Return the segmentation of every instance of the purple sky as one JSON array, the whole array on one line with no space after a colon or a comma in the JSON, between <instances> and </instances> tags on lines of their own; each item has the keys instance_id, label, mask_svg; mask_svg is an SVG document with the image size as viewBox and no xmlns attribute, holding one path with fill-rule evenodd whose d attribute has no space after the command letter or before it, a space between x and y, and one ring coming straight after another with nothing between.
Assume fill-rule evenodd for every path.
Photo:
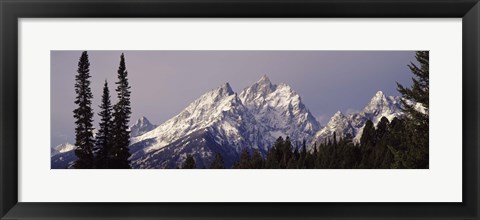
<instances>
[{"instance_id":1,"label":"purple sky","mask_svg":"<svg viewBox=\"0 0 480 220\"><path fill-rule=\"evenodd\" d=\"M228 81L234 90L239 93L246 87L259 80L263 75L267 75L274 84L285 83L291 86L301 96L304 103L317 118L323 126L336 111L340 110L345 113L361 110L378 90L382 90L388 95L399 95L396 89L396 81L404 85L411 85L411 73L406 65L415 60L414 51L89 51L90 70L94 100L95 125L97 126L100 100L104 79L108 80L113 103L115 103L115 84L120 54L124 52L132 94L132 124L141 116L145 116L154 124L160 124L177 114L201 95ZM82 51L51 51L51 143L52 147L65 142L74 143L74 127L73 110L75 106L74 77L76 73L78 61Z\"/></svg>"}]
</instances>

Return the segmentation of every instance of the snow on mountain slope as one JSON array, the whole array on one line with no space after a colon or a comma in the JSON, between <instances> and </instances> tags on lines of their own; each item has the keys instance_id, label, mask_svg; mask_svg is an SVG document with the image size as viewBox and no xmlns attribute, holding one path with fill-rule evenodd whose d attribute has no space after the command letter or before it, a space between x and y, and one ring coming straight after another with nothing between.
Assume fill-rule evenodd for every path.
<instances>
[{"instance_id":1,"label":"snow on mountain slope","mask_svg":"<svg viewBox=\"0 0 480 220\"><path fill-rule=\"evenodd\" d=\"M131 158L134 167L143 168L154 168L175 167L179 166L184 158L177 154L192 154L206 167L216 152L224 153L224 160L228 163L236 159L243 148L258 149L264 154L279 136L290 136L292 140L305 140L310 141L320 125L302 102L300 96L287 84L273 85L267 77L263 76L259 81L244 89L240 95L235 94L228 83L227 83L203 95L179 114L153 130L137 137L132 137L132 144L130 148L133 153ZM220 151L217 146L222 146Z\"/></svg>"},{"instance_id":2,"label":"snow on mountain slope","mask_svg":"<svg viewBox=\"0 0 480 220\"><path fill-rule=\"evenodd\" d=\"M352 135L356 133L356 130L352 125L349 118L344 115L339 111L337 111L327 124L326 126L316 133L313 139L313 142L317 142L318 144L323 143L325 142L326 138L331 138L333 137L333 133L336 132L337 136L338 137L342 136L346 134L352 134ZM309 145L314 145L314 143L313 143Z\"/></svg>"},{"instance_id":3,"label":"snow on mountain slope","mask_svg":"<svg viewBox=\"0 0 480 220\"><path fill-rule=\"evenodd\" d=\"M256 123L255 118L243 104L238 97L233 91L228 83L227 83L203 95L192 103L184 110L176 116L151 131L140 136L131 138L132 146L136 150L132 155L131 160L136 161L140 161L150 168L160 166L165 166L159 163L148 162L150 158L157 160L154 156L162 152L169 151L161 149L177 141L183 143L181 147L177 144L178 149L175 151L181 151L181 148L191 148L192 146L186 143L180 141L189 138L189 135L202 131L212 137L213 141L220 146L232 148L235 152L239 152L246 147L262 149L260 150L264 151L268 148L267 144L262 136L264 132L264 128ZM183 158L179 158L178 161L172 162L177 164L181 163ZM207 155L208 157L215 156L214 155ZM201 154L201 151L195 153ZM210 158L204 158L206 161Z\"/></svg>"},{"instance_id":4,"label":"snow on mountain slope","mask_svg":"<svg viewBox=\"0 0 480 220\"><path fill-rule=\"evenodd\" d=\"M69 167L73 161L77 159L74 152L75 146L67 142L56 146L52 148L51 149L51 169L65 169Z\"/></svg>"},{"instance_id":5,"label":"snow on mountain slope","mask_svg":"<svg viewBox=\"0 0 480 220\"><path fill-rule=\"evenodd\" d=\"M154 138L157 143L145 150L148 151L158 149L191 132L211 125L213 122L218 120L216 116L220 115L223 109L228 110L231 101L234 97L234 93L228 83L227 83L219 87L206 93L192 103L180 113L154 129L140 136L131 138L131 143L133 144L143 140Z\"/></svg>"},{"instance_id":6,"label":"snow on mountain slope","mask_svg":"<svg viewBox=\"0 0 480 220\"><path fill-rule=\"evenodd\" d=\"M63 153L74 150L75 148L75 146L67 142L56 146L56 147L51 148L51 156L57 155L58 154Z\"/></svg>"},{"instance_id":7,"label":"snow on mountain slope","mask_svg":"<svg viewBox=\"0 0 480 220\"><path fill-rule=\"evenodd\" d=\"M300 141L304 139L309 141L320 127L319 123L313 116L308 109L302 102L300 96L289 86L285 84L273 85L265 74L260 80L242 91L239 96L242 102L250 111L258 122L262 124L267 130L265 137L271 144L280 136L290 136L291 139Z\"/></svg>"},{"instance_id":8,"label":"snow on mountain slope","mask_svg":"<svg viewBox=\"0 0 480 220\"><path fill-rule=\"evenodd\" d=\"M363 130L363 128L367 120L371 120L375 126L378 124L382 117L386 117L390 122L396 117L400 117L404 114L401 108L401 97L387 96L381 91L378 91L361 113L355 114L350 115L350 119L352 124L356 129L356 134L354 134L354 141L359 143Z\"/></svg>"},{"instance_id":9,"label":"snow on mountain slope","mask_svg":"<svg viewBox=\"0 0 480 220\"><path fill-rule=\"evenodd\" d=\"M345 117L341 112L337 112L330 120L326 126L316 133L313 139L313 142L321 143L325 142L326 138L333 138L333 132L336 132L337 138L343 137L347 134L351 134L355 142L359 141L365 124L367 120L371 120L376 125L382 117L386 117L390 122L394 117L399 117L403 115L401 108L401 97L387 96L381 91L378 91L364 108L361 112L351 114Z\"/></svg>"},{"instance_id":10,"label":"snow on mountain slope","mask_svg":"<svg viewBox=\"0 0 480 220\"><path fill-rule=\"evenodd\" d=\"M130 162L133 168L173 168L180 167L187 155L192 155L195 159L198 168L208 167L217 153L221 153L226 167L230 167L238 158L243 149L259 149L263 156L279 136L287 136L296 141L306 140L311 148L315 142L320 143L333 136L333 132L337 133L337 138L350 134L354 137L354 141L358 141L366 121L371 119L376 125L383 115L391 120L402 115L400 97L385 96L381 91L376 93L361 112L345 116L339 110L330 120L323 129L301 100L300 96L289 86L285 84L273 85L267 77L263 76L260 80L245 89L238 96L232 89L228 82L202 95L177 115L156 127L149 122L145 117L140 118L131 128ZM60 149L74 149L70 147L59 147L52 150L52 167L63 168L76 158L72 150L61 153Z\"/></svg>"},{"instance_id":11,"label":"snow on mountain slope","mask_svg":"<svg viewBox=\"0 0 480 220\"><path fill-rule=\"evenodd\" d=\"M74 161L77 160L77 156L76 156L74 151L72 150L56 154L51 156L51 169L66 169L71 167L72 166Z\"/></svg>"},{"instance_id":12,"label":"snow on mountain slope","mask_svg":"<svg viewBox=\"0 0 480 220\"><path fill-rule=\"evenodd\" d=\"M388 98L382 91L378 91L372 98L369 103L363 110L360 114L363 118L372 120L375 125L379 122L382 117L386 117L390 121L395 117L397 117L403 114L401 107L401 97L388 96ZM353 119L353 124L357 127L362 120L358 121ZM354 119L359 117L351 117Z\"/></svg>"},{"instance_id":13,"label":"snow on mountain slope","mask_svg":"<svg viewBox=\"0 0 480 220\"><path fill-rule=\"evenodd\" d=\"M197 168L208 168L215 157L216 153L220 153L224 159L224 165L227 167L231 167L235 161L239 158L239 154L234 147L231 147L227 145L223 145L217 141L218 137L215 132L211 132L212 127L196 131L187 135L160 149L148 153L136 158L132 158L132 162L131 164L133 168L139 168L143 169L148 168L178 168L182 166L182 164L188 155L192 155L194 157Z\"/></svg>"},{"instance_id":14,"label":"snow on mountain slope","mask_svg":"<svg viewBox=\"0 0 480 220\"><path fill-rule=\"evenodd\" d=\"M151 124L149 120L144 116L143 116L137 120L130 128L130 133L131 137L134 137L139 136L154 129L157 126L152 124Z\"/></svg>"}]
</instances>

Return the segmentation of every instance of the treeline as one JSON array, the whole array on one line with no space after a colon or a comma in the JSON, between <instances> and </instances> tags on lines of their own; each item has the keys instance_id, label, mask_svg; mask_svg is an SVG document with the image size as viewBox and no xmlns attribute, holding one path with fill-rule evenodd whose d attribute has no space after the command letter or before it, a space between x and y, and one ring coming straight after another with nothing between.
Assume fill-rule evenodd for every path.
<instances>
[{"instance_id":1,"label":"treeline","mask_svg":"<svg viewBox=\"0 0 480 220\"><path fill-rule=\"evenodd\" d=\"M301 147L293 145L289 137L279 137L274 144L268 151L265 160L257 149L252 152L246 149L242 151L239 161L234 164L232 168L245 169L354 169L358 168L365 169L411 168L409 167L403 167L399 158L395 156L396 152L404 152L406 148L403 143L405 142L405 124L403 120L394 117L391 123L384 116L375 128L371 121L367 121L359 143L354 143L352 135L348 134L344 137L337 138L335 131L332 137L326 139L324 143L308 147L304 141Z\"/></svg>"},{"instance_id":2,"label":"treeline","mask_svg":"<svg viewBox=\"0 0 480 220\"><path fill-rule=\"evenodd\" d=\"M130 133L128 126L131 112L130 101L130 88L127 77L128 73L126 69L124 54L121 54L119 67L117 72L118 76L117 87L115 91L117 92L117 103L112 106L110 99L110 94L107 81L105 80L101 102L99 116L100 116L99 129L94 139L93 115L92 102L93 96L90 86L90 65L87 51L84 51L79 60L77 74L75 77L75 90L76 96L75 103L78 107L74 110L75 126L75 146L77 146L74 152L77 158L70 168L83 169L127 169L131 168L129 159L130 155L128 147L130 143Z\"/></svg>"},{"instance_id":3,"label":"treeline","mask_svg":"<svg viewBox=\"0 0 480 220\"><path fill-rule=\"evenodd\" d=\"M398 154L407 152L408 147L407 145L408 141L405 120L396 118L389 122L388 118L382 117L376 128L372 121L368 120L365 126L359 143L355 143L351 134L338 138L334 131L332 138L327 138L324 143L310 147L307 147L305 140L300 146L293 146L292 142L288 136L284 139L283 137L279 137L263 158L259 150L248 150L247 148L243 150L238 161L234 163L232 169L378 169L401 168L416 168L405 163ZM208 168L213 169L221 169L225 168L221 154L216 154L215 159ZM195 161L192 156L188 156L181 168L188 169L192 169L196 168ZM422 164L418 164L417 168L421 168Z\"/></svg>"},{"instance_id":4,"label":"treeline","mask_svg":"<svg viewBox=\"0 0 480 220\"><path fill-rule=\"evenodd\" d=\"M410 63L409 67L414 76L412 79L413 83L409 89L397 83L397 90L402 94L402 109L405 114L402 118L394 118L391 122L383 116L376 126L369 120L365 123L359 143L354 143L352 135L350 134L337 138L337 134L333 133L332 137L326 139L324 143L315 144L308 149L304 140L301 147L297 146L293 147L292 142L289 137L283 138L279 137L263 158L258 149L251 152L247 149L243 150L238 161L234 163L232 168L245 169L364 169L387 169L391 168L408 169L425 169L429 167L429 51L416 51L416 59L421 66ZM218 169L224 168L222 156L218 153L209 168ZM181 168L195 168L195 160L189 155Z\"/></svg>"}]
</instances>

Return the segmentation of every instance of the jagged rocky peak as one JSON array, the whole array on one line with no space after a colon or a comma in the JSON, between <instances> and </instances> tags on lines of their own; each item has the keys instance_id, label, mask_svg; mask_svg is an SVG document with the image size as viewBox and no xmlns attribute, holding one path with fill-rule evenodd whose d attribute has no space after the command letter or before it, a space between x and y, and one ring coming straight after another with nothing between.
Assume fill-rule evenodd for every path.
<instances>
[{"instance_id":1,"label":"jagged rocky peak","mask_svg":"<svg viewBox=\"0 0 480 220\"><path fill-rule=\"evenodd\" d=\"M386 102L386 98L383 92L382 91L378 91L371 99L369 103L366 107L370 107L369 106L373 107L378 106L385 103Z\"/></svg>"},{"instance_id":2,"label":"jagged rocky peak","mask_svg":"<svg viewBox=\"0 0 480 220\"><path fill-rule=\"evenodd\" d=\"M280 135L285 136L289 136L293 139L301 140L305 139L309 140L315 132L319 129L320 125L302 102L300 97L289 85L282 83L278 85L273 84L265 74L261 79L254 83L249 87L245 88L240 94L240 98L242 102L253 114L258 121L268 127L274 141Z\"/></svg>"},{"instance_id":3,"label":"jagged rocky peak","mask_svg":"<svg viewBox=\"0 0 480 220\"><path fill-rule=\"evenodd\" d=\"M234 92L229 83L225 83L205 93L191 103L182 111L177 115L151 131L132 139L130 143L134 144L143 141L148 143L144 149L149 152L150 151L160 149L170 144L179 139L198 131L216 126L220 130L219 133L226 133L222 130L232 131L232 135L238 130L248 130L246 129L237 129L237 125L241 127L241 121L249 122L248 118L253 120L253 116L249 115L247 109L243 106L236 93ZM228 139L236 140L238 137L231 137ZM250 127L255 127L255 125L251 125Z\"/></svg>"},{"instance_id":4,"label":"jagged rocky peak","mask_svg":"<svg viewBox=\"0 0 480 220\"><path fill-rule=\"evenodd\" d=\"M270 80L266 74L264 74L258 82L258 84L260 84L271 85L271 81Z\"/></svg>"},{"instance_id":5,"label":"jagged rocky peak","mask_svg":"<svg viewBox=\"0 0 480 220\"><path fill-rule=\"evenodd\" d=\"M284 83L280 83L277 87L276 85L276 90L279 90L277 91L282 92L282 94L290 97L294 97L298 99L302 99L300 97L292 87Z\"/></svg>"},{"instance_id":6,"label":"jagged rocky peak","mask_svg":"<svg viewBox=\"0 0 480 220\"><path fill-rule=\"evenodd\" d=\"M403 114L400 105L400 97L390 96L386 96L382 91L378 91L370 100L369 102L361 112L349 114L348 116L344 116L340 111L333 116L325 127L315 134L314 141L321 142L327 138L331 138L333 132L337 132L337 137L345 136L347 133L351 133L357 143L361 136L363 127L368 119L370 120L376 125L383 116L390 120L391 120L395 117L399 117Z\"/></svg>"},{"instance_id":7,"label":"jagged rocky peak","mask_svg":"<svg viewBox=\"0 0 480 220\"><path fill-rule=\"evenodd\" d=\"M369 103L364 109L363 112L366 113L372 113L387 112L391 112L394 110L396 110L400 103L400 98L398 97L389 96L387 97L382 91L378 91L372 98Z\"/></svg>"},{"instance_id":8,"label":"jagged rocky peak","mask_svg":"<svg viewBox=\"0 0 480 220\"><path fill-rule=\"evenodd\" d=\"M137 120L135 124L140 124L138 125L146 124L150 124L150 121L144 116L143 116L138 119Z\"/></svg>"},{"instance_id":9,"label":"jagged rocky peak","mask_svg":"<svg viewBox=\"0 0 480 220\"><path fill-rule=\"evenodd\" d=\"M263 75L262 78L250 86L246 88L241 92L240 97L243 102L248 102L252 101L256 99L262 98L264 99L266 95L270 94L274 91L276 86L272 84L270 80L267 76L268 75Z\"/></svg>"},{"instance_id":10,"label":"jagged rocky peak","mask_svg":"<svg viewBox=\"0 0 480 220\"><path fill-rule=\"evenodd\" d=\"M344 117L343 113L341 111L337 111L334 115L333 117L338 118Z\"/></svg>"},{"instance_id":11,"label":"jagged rocky peak","mask_svg":"<svg viewBox=\"0 0 480 220\"><path fill-rule=\"evenodd\" d=\"M329 122L328 124L330 125L330 124L343 120L348 118L340 111L337 111L332 117Z\"/></svg>"},{"instance_id":12,"label":"jagged rocky peak","mask_svg":"<svg viewBox=\"0 0 480 220\"><path fill-rule=\"evenodd\" d=\"M229 96L234 94L234 92L229 83L227 82L226 82L216 89L216 91L217 91L219 95L225 96Z\"/></svg>"},{"instance_id":13,"label":"jagged rocky peak","mask_svg":"<svg viewBox=\"0 0 480 220\"><path fill-rule=\"evenodd\" d=\"M211 105L218 101L230 96L234 95L235 93L228 82L226 82L218 87L204 94L193 103L191 104L195 105L200 104L204 104Z\"/></svg>"},{"instance_id":14,"label":"jagged rocky peak","mask_svg":"<svg viewBox=\"0 0 480 220\"><path fill-rule=\"evenodd\" d=\"M156 126L151 123L145 116L141 116L130 128L131 132L130 131L131 137L133 137L138 136L146 133L154 129Z\"/></svg>"},{"instance_id":15,"label":"jagged rocky peak","mask_svg":"<svg viewBox=\"0 0 480 220\"><path fill-rule=\"evenodd\" d=\"M394 102L399 102L401 99L401 97L397 96L387 96L384 92L380 91L378 91L371 99L367 107L370 105L377 104L397 104Z\"/></svg>"},{"instance_id":16,"label":"jagged rocky peak","mask_svg":"<svg viewBox=\"0 0 480 220\"><path fill-rule=\"evenodd\" d=\"M140 149L132 154L132 160L141 161L134 163L134 167L140 164L150 167L165 166L155 160L168 160L181 164L183 159L174 156L179 152L186 151L195 152L195 156L198 161L209 161L215 156L214 152L217 150L230 153L230 159L225 156L225 160L232 159L235 155L239 154L241 149L246 146L259 148L266 152L269 145L262 136L264 129L255 119L255 118L242 103L229 84L227 83L205 93L193 102L177 115L151 131L139 137L132 138L131 142L135 149Z\"/></svg>"},{"instance_id":17,"label":"jagged rocky peak","mask_svg":"<svg viewBox=\"0 0 480 220\"><path fill-rule=\"evenodd\" d=\"M384 93L382 92L384 91L377 91L374 97L385 97Z\"/></svg>"},{"instance_id":18,"label":"jagged rocky peak","mask_svg":"<svg viewBox=\"0 0 480 220\"><path fill-rule=\"evenodd\" d=\"M240 94L240 98L245 105L250 106L255 105L253 104L263 103L270 100L276 99L276 101L282 101L282 103L275 103L278 104L288 104L292 99L296 99L294 101L300 101L300 97L288 84L282 83L278 85L273 84L270 80L267 75L263 75L260 80L259 80L243 90Z\"/></svg>"}]
</instances>

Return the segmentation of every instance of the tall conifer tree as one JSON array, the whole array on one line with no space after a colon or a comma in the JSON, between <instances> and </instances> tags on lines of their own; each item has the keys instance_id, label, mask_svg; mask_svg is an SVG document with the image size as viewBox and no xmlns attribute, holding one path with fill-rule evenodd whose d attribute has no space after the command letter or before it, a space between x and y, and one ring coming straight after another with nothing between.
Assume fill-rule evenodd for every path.
<instances>
[{"instance_id":1,"label":"tall conifer tree","mask_svg":"<svg viewBox=\"0 0 480 220\"><path fill-rule=\"evenodd\" d=\"M429 87L429 51L417 51L415 56L420 66L418 66L412 63L408 66L415 77L412 78L413 83L411 87L407 88L398 83L397 82L398 90L402 95L402 107L407 117L405 121L406 129L409 132L408 137L410 138L407 151L398 157L402 161L396 161L406 168L428 168L429 158ZM412 103L420 103L424 109L420 109Z\"/></svg>"},{"instance_id":2,"label":"tall conifer tree","mask_svg":"<svg viewBox=\"0 0 480 220\"><path fill-rule=\"evenodd\" d=\"M255 149L252 156L251 163L252 169L263 169L264 167L264 161L262 156L259 150L257 149Z\"/></svg>"},{"instance_id":3,"label":"tall conifer tree","mask_svg":"<svg viewBox=\"0 0 480 220\"><path fill-rule=\"evenodd\" d=\"M376 131L373 123L371 120L367 120L363 129L363 131L360 140L360 145L363 147L372 147L375 145L375 141Z\"/></svg>"},{"instance_id":4,"label":"tall conifer tree","mask_svg":"<svg viewBox=\"0 0 480 220\"><path fill-rule=\"evenodd\" d=\"M114 130L114 140L112 150L112 159L110 162L110 168L119 169L126 169L131 168L129 158L131 155L128 147L130 143L130 135L129 126L128 126L131 113L130 100L130 88L129 83L127 78L128 74L125 63L124 53L123 52L120 58L120 62L118 72L118 80L116 89L118 101L113 108L114 112L113 114L114 118L113 122Z\"/></svg>"},{"instance_id":5,"label":"tall conifer tree","mask_svg":"<svg viewBox=\"0 0 480 220\"><path fill-rule=\"evenodd\" d=\"M251 167L251 157L249 152L247 148L243 149L241 154L238 168L241 169L250 169Z\"/></svg>"},{"instance_id":6,"label":"tall conifer tree","mask_svg":"<svg viewBox=\"0 0 480 220\"><path fill-rule=\"evenodd\" d=\"M90 80L89 65L90 67L87 51L84 51L79 60L77 74L75 77L75 85L76 99L74 103L78 106L73 110L76 125L75 132L75 146L77 146L74 152L78 159L74 163L73 167L79 169L88 169L93 168L93 158L94 160L93 152L94 142L93 133L93 110L91 106L93 96L90 87Z\"/></svg>"},{"instance_id":7,"label":"tall conifer tree","mask_svg":"<svg viewBox=\"0 0 480 220\"><path fill-rule=\"evenodd\" d=\"M224 169L224 161L222 155L220 153L216 153L214 161L211 163L210 168L211 169Z\"/></svg>"},{"instance_id":8,"label":"tall conifer tree","mask_svg":"<svg viewBox=\"0 0 480 220\"><path fill-rule=\"evenodd\" d=\"M99 106L101 110L99 114L100 118L99 129L96 136L95 162L96 168L109 168L109 161L111 158L111 151L113 140L113 134L112 107L110 99L110 95L107 81L105 80L103 89L102 102L100 106Z\"/></svg>"}]
</instances>

